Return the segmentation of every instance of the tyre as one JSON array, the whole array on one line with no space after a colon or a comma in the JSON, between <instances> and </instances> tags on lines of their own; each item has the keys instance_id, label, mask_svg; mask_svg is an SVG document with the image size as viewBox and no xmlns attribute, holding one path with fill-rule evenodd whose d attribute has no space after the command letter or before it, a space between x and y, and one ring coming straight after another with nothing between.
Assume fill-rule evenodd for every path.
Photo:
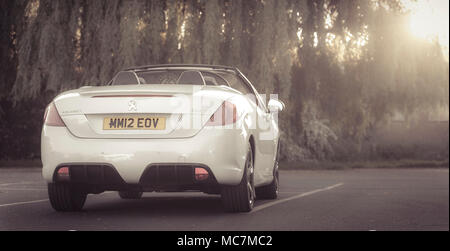
<instances>
[{"instance_id":1,"label":"tyre","mask_svg":"<svg viewBox=\"0 0 450 251\"><path fill-rule=\"evenodd\" d=\"M120 198L125 199L140 199L142 197L143 193L144 192L134 191L119 191L118 193L120 197Z\"/></svg>"},{"instance_id":2,"label":"tyre","mask_svg":"<svg viewBox=\"0 0 450 251\"><path fill-rule=\"evenodd\" d=\"M279 179L278 166L278 160L275 164L273 182L268 185L256 188L256 197L258 200L263 199L261 200L268 199L276 199L278 196Z\"/></svg>"},{"instance_id":3,"label":"tyre","mask_svg":"<svg viewBox=\"0 0 450 251\"><path fill-rule=\"evenodd\" d=\"M83 207L87 197L87 193L77 188L70 184L62 183L61 184L55 183L49 183L48 186L48 193L50 202L52 207L57 211L67 212L72 211L80 211Z\"/></svg>"},{"instance_id":4,"label":"tyre","mask_svg":"<svg viewBox=\"0 0 450 251\"><path fill-rule=\"evenodd\" d=\"M227 212L248 212L252 210L254 205L255 196L254 181L254 177L253 154L251 148L249 147L246 160L245 165L243 176L241 181L238 185L234 186L223 186L221 192L221 197L224 208Z\"/></svg>"}]
</instances>

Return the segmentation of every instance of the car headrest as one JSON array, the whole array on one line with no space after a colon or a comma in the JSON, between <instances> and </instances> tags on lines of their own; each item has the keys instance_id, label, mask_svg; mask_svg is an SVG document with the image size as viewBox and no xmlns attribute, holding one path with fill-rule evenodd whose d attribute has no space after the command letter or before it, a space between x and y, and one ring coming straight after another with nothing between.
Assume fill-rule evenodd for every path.
<instances>
[{"instance_id":1,"label":"car headrest","mask_svg":"<svg viewBox=\"0 0 450 251\"><path fill-rule=\"evenodd\" d=\"M121 71L114 77L112 85L138 85L139 83L135 73L130 71Z\"/></svg>"},{"instance_id":2,"label":"car headrest","mask_svg":"<svg viewBox=\"0 0 450 251\"><path fill-rule=\"evenodd\" d=\"M182 85L205 85L205 81L201 72L197 71L184 71L180 76L177 81L177 84Z\"/></svg>"}]
</instances>

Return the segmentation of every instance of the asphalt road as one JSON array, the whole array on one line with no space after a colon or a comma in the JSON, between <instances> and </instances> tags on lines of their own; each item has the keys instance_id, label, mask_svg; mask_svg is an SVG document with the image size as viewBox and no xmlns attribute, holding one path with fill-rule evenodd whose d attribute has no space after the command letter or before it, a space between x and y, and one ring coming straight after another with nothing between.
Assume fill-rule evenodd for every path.
<instances>
[{"instance_id":1,"label":"asphalt road","mask_svg":"<svg viewBox=\"0 0 450 251\"><path fill-rule=\"evenodd\" d=\"M59 213L52 210L48 201L46 186L41 177L40 169L7 169L0 169L0 230L364 230L449 230L449 169L363 169L332 171L281 171L281 180L280 199L273 201L257 201L254 211L250 213L231 214L223 212L219 197L200 193L146 193L142 199L133 201L121 200L115 192L89 196L83 212Z\"/></svg>"}]
</instances>

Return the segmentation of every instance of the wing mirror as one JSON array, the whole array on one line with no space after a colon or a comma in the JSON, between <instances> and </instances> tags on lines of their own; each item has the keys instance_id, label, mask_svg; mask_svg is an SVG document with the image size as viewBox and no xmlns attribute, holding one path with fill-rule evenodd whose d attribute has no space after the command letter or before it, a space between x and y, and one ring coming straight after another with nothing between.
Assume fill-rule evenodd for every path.
<instances>
[{"instance_id":1,"label":"wing mirror","mask_svg":"<svg viewBox=\"0 0 450 251\"><path fill-rule=\"evenodd\" d=\"M270 111L271 112L280 112L285 108L285 104L282 102L278 100L274 99L270 99L268 103L268 108Z\"/></svg>"}]
</instances>

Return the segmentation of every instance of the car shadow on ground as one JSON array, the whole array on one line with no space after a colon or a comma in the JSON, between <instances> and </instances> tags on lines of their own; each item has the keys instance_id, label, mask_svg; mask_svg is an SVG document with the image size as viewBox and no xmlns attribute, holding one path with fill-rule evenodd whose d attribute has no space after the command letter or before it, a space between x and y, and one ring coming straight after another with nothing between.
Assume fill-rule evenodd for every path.
<instances>
[{"instance_id":1,"label":"car shadow on ground","mask_svg":"<svg viewBox=\"0 0 450 251\"><path fill-rule=\"evenodd\" d=\"M95 201L96 198L89 198L83 210L86 213L102 213L102 215L109 214L118 214L147 215L151 214L158 215L178 215L189 215L193 216L200 215L214 215L227 213L223 209L220 196L204 195L200 194L196 196L175 196L171 195L165 196L154 196L150 195L146 195L142 198L137 200L127 200L118 198L112 198L107 201Z\"/></svg>"},{"instance_id":2,"label":"car shadow on ground","mask_svg":"<svg viewBox=\"0 0 450 251\"><path fill-rule=\"evenodd\" d=\"M231 214L224 210L220 196L221 195L208 195L200 193L192 195L178 195L151 193L146 193L143 198L135 200L121 199L117 195L111 194L107 199L102 197L101 201L94 197L88 197L87 201L83 209L83 213L90 215L102 214L102 216L113 215L122 215L124 214L138 216L150 216L148 215L163 216L214 216L226 214ZM257 206L263 204L268 201L264 200L257 200L254 205Z\"/></svg>"}]
</instances>

